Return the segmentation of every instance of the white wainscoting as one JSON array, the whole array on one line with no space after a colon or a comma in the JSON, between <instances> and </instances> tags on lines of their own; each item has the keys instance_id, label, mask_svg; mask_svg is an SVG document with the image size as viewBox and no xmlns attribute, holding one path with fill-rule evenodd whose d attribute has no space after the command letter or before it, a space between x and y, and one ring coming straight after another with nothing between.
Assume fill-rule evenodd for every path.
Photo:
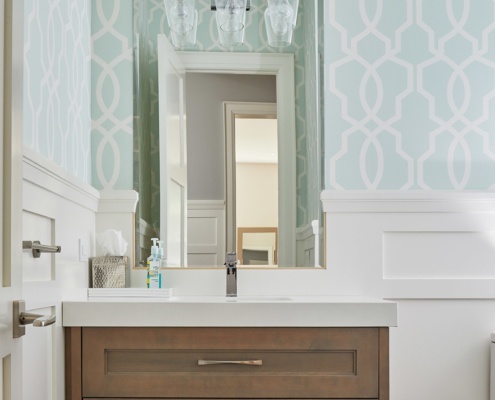
<instances>
[{"instance_id":1,"label":"white wainscoting","mask_svg":"<svg viewBox=\"0 0 495 400\"><path fill-rule=\"evenodd\" d=\"M299 267L315 267L315 235L313 232L313 228L311 224L296 228L296 265ZM319 265L323 267L324 259L321 251L324 247L324 227L319 227L319 236L320 242L319 246L320 252L319 261Z\"/></svg>"},{"instance_id":2,"label":"white wainscoting","mask_svg":"<svg viewBox=\"0 0 495 400\"><path fill-rule=\"evenodd\" d=\"M325 191L321 196L327 216L328 238L327 243L330 259L348 254L349 261L356 257L367 262L368 266L363 268L374 291L380 297L397 299L414 298L495 299L495 193L443 192L335 192Z\"/></svg>"},{"instance_id":3,"label":"white wainscoting","mask_svg":"<svg viewBox=\"0 0 495 400\"><path fill-rule=\"evenodd\" d=\"M495 268L493 257L493 253L495 246L495 231L426 231L422 230L416 231L407 231L383 232L384 270L384 279L390 280L423 279L495 279Z\"/></svg>"},{"instance_id":4,"label":"white wainscoting","mask_svg":"<svg viewBox=\"0 0 495 400\"><path fill-rule=\"evenodd\" d=\"M23 389L26 398L63 398L64 390L64 337L62 323L62 301L86 300L89 274L88 261L81 261L79 255L79 241L87 244L88 256L94 255L94 246L95 216L99 199L99 192L88 185L78 182L73 176L45 159L30 149L24 148L22 188L23 194L22 241L39 241L43 244L61 246L61 252L56 254L42 253L40 258L34 258L30 250L24 250L22 254L22 274L23 296L27 311L42 314L56 314L56 324L41 329L30 326L26 327L26 335L22 338L24 349L23 353L24 379L30 386ZM40 378L28 382L27 377L38 376Z\"/></svg>"},{"instance_id":5,"label":"white wainscoting","mask_svg":"<svg viewBox=\"0 0 495 400\"><path fill-rule=\"evenodd\" d=\"M99 234L109 229L121 232L122 238L127 244L125 254L115 254L128 256L128 267L129 269L128 280L125 285L131 286L135 284L139 286L144 285L146 281L142 276L142 271L137 270L133 267L138 267L136 259L136 241L140 244L145 243L150 248L151 244L151 240L144 241L142 225L140 225L140 233L136 240L135 212L139 196L137 192L133 190L102 190L100 193L100 199L96 216L95 233ZM101 256L104 250L97 243L95 256Z\"/></svg>"},{"instance_id":6,"label":"white wainscoting","mask_svg":"<svg viewBox=\"0 0 495 400\"><path fill-rule=\"evenodd\" d=\"M44 244L59 245L63 248L60 254L43 254L39 259L33 259L28 251L23 251L23 284L26 289L26 303L32 294L33 306L40 307L52 306L62 293L68 299L73 298L86 297L89 273L88 261L80 261L79 246L80 241L86 244L89 258L95 254L95 217L99 200L99 192L91 186L78 181L70 174L45 159L37 153L24 147L23 172L23 240L39 240ZM35 300L41 289L44 293L44 301Z\"/></svg>"},{"instance_id":7,"label":"white wainscoting","mask_svg":"<svg viewBox=\"0 0 495 400\"><path fill-rule=\"evenodd\" d=\"M187 238L188 236L187 250L188 266L215 266L222 265L225 261L225 229L225 202L216 200L188 200L187 223Z\"/></svg>"},{"instance_id":8,"label":"white wainscoting","mask_svg":"<svg viewBox=\"0 0 495 400\"><path fill-rule=\"evenodd\" d=\"M136 226L135 225L135 212L139 196L137 192L133 190L104 190L100 192L100 199L98 207L98 211L96 217L96 235L109 229L120 231L123 239L127 242L127 248L125 254L119 254L129 257L129 264L131 268L135 265L136 256L134 247ZM147 243L151 246L151 239ZM97 252L100 250L97 245Z\"/></svg>"},{"instance_id":9,"label":"white wainscoting","mask_svg":"<svg viewBox=\"0 0 495 400\"><path fill-rule=\"evenodd\" d=\"M495 193L446 192L344 192L324 191L322 195L323 208L326 212L327 272L332 279L326 282L331 291L346 290L353 293L391 299L398 302L398 328L390 328L391 399L404 400L439 400L489 399L490 334L495 328Z\"/></svg>"}]
</instances>

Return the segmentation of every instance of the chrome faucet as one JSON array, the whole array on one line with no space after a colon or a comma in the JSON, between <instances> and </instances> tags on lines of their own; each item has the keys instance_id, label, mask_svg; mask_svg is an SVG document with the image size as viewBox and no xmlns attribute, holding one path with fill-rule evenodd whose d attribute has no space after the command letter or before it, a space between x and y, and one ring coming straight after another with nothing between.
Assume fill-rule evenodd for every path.
<instances>
[{"instance_id":1,"label":"chrome faucet","mask_svg":"<svg viewBox=\"0 0 495 400\"><path fill-rule=\"evenodd\" d=\"M226 269L226 297L237 297L237 257L235 252L228 252L226 255L226 263L225 261Z\"/></svg>"}]
</instances>

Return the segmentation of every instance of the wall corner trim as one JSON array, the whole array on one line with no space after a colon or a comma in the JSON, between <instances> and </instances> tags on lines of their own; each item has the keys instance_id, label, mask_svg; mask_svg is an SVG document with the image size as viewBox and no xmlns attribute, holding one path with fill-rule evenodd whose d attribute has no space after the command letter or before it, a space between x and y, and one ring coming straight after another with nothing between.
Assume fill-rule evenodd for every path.
<instances>
[{"instance_id":1,"label":"wall corner trim","mask_svg":"<svg viewBox=\"0 0 495 400\"><path fill-rule=\"evenodd\" d=\"M98 206L98 212L111 213L135 213L137 204L139 197L138 191L130 190L101 190L100 193L100 200Z\"/></svg>"}]
</instances>

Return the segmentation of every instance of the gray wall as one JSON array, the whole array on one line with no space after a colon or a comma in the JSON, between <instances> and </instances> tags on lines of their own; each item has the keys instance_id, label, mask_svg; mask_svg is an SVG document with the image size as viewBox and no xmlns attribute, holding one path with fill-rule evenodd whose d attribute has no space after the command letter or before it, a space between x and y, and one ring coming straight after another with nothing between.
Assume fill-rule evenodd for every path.
<instances>
[{"instance_id":1,"label":"gray wall","mask_svg":"<svg viewBox=\"0 0 495 400\"><path fill-rule=\"evenodd\" d=\"M224 200L225 162L225 143L223 127L223 101L252 102L276 102L276 76L254 75L217 74L188 73L186 77L186 94L188 165L188 200Z\"/></svg>"}]
</instances>

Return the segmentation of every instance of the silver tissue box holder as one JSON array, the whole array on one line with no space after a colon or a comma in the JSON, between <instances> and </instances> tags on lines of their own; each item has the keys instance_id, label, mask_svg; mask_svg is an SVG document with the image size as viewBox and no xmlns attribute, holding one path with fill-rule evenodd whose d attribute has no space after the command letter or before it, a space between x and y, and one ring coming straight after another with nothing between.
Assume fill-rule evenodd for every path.
<instances>
[{"instance_id":1,"label":"silver tissue box holder","mask_svg":"<svg viewBox=\"0 0 495 400\"><path fill-rule=\"evenodd\" d=\"M128 271L128 256L104 256L100 257L92 257L92 288L125 288L126 286Z\"/></svg>"}]
</instances>

